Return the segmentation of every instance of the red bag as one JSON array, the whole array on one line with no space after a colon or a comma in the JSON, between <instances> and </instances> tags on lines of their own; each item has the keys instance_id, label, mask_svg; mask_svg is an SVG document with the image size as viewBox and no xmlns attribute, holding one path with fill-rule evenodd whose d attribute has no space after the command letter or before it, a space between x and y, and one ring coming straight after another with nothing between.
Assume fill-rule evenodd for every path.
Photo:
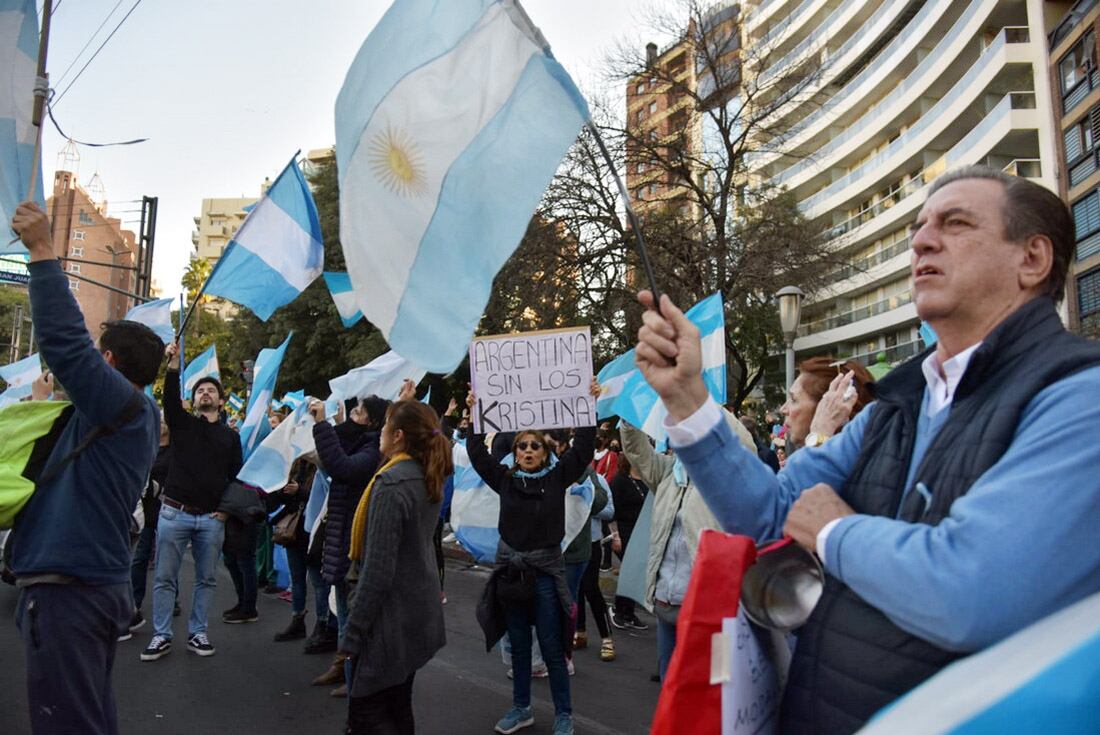
<instances>
[{"instance_id":1,"label":"red bag","mask_svg":"<svg viewBox=\"0 0 1100 735\"><path fill-rule=\"evenodd\" d=\"M756 548L752 539L709 530L702 533L686 597L678 618L676 645L663 685L650 735L684 735L690 733L717 735L722 731L722 685L711 684L712 637L723 630L723 619L736 617L739 604L742 578L745 572L756 560Z\"/></svg>"}]
</instances>

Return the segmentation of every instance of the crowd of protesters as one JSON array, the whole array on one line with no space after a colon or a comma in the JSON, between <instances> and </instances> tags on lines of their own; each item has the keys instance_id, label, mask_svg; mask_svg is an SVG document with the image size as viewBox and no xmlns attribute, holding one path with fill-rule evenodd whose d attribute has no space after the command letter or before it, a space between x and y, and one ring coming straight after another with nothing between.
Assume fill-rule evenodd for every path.
<instances>
[{"instance_id":1,"label":"crowd of protesters","mask_svg":"<svg viewBox=\"0 0 1100 735\"><path fill-rule=\"evenodd\" d=\"M669 410L667 451L627 421L566 431L533 429L490 436L474 433L454 402L443 417L417 399L408 380L394 402L372 395L353 398L332 424L321 401L310 403L316 452L295 463L282 490L267 496L237 481L242 445L224 416L225 391L213 377L195 384L186 409L180 394L178 343L165 346L150 329L130 321L109 322L94 346L50 245L48 220L34 205L21 205L13 223L30 252L32 314L42 354L50 369L41 384L57 379L75 408L42 437L52 442L28 475L37 485L5 547L5 561L22 592L16 618L26 649L31 720L36 732L117 733L110 673L117 642L144 626L149 568L153 564L152 635L139 658L153 662L171 652L182 556L189 546L196 568L187 624L187 648L201 657L216 653L207 626L219 557L231 574L238 603L221 615L228 625L256 622L259 592L286 593L290 620L274 642L302 641L306 653L332 653L328 668L312 681L348 698L347 733L412 733L415 674L445 645L442 543L453 480L453 445L463 443L472 467L500 500L496 565L476 606L488 649L502 641L511 661L512 707L494 726L506 735L534 724L531 678L548 677L557 735L574 733L570 676L594 622L602 662L616 661L615 629L643 633L655 624L657 679L666 679L702 531L710 529L746 534L760 541L785 534L819 556L828 574L822 603L799 634L779 720L793 732L852 732L881 708L966 653L981 649L1095 590L1096 553L1079 554L1070 569L1039 581L1051 564L1023 562L1053 530L1018 485L1056 466L1075 492L1095 487L1079 458L1043 433L1056 416L1073 413L1076 397L1099 386L1100 350L1065 333L1053 308L1064 282L1069 232L1064 204L1031 183L984 169L966 169L938 180L913 230L917 310L940 335L940 344L876 384L861 363L817 356L802 363L777 418L740 416L713 402L700 378L698 331L666 296L658 306L646 292L637 363ZM601 581L631 544L645 545L644 592L637 601L617 595L610 610ZM594 500L580 532L566 544L566 496L577 483L589 483ZM321 526L307 530L304 517L317 472L329 482ZM979 602L983 585L1008 591L1008 579L1026 583L995 613ZM1058 533L1079 538L1094 515L1062 492L1058 500L1081 515ZM289 591L272 579L272 543L286 549ZM162 412L142 388L152 383L167 355ZM646 500L652 504L647 536L636 532ZM1011 217L1013 209L1038 212L1032 219ZM312 592L313 630L306 621Z\"/></svg>"}]
</instances>

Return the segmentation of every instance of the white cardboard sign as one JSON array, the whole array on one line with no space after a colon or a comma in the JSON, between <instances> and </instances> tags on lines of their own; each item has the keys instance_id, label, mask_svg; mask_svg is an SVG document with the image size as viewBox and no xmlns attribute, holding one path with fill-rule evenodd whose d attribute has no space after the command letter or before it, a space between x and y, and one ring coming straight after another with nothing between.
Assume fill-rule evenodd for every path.
<instances>
[{"instance_id":1,"label":"white cardboard sign","mask_svg":"<svg viewBox=\"0 0 1100 735\"><path fill-rule=\"evenodd\" d=\"M583 327L481 337L473 340L470 347L471 384L476 399L473 408L474 432L481 433L594 426L596 422L595 400L589 391L593 373L590 329Z\"/></svg>"}]
</instances>

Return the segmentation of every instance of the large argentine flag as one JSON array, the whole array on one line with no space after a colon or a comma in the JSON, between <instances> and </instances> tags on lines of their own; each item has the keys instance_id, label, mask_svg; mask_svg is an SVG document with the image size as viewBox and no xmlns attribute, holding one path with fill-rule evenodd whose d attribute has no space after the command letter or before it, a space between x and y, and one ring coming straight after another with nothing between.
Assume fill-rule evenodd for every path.
<instances>
[{"instance_id":1,"label":"large argentine flag","mask_svg":"<svg viewBox=\"0 0 1100 735\"><path fill-rule=\"evenodd\" d=\"M721 294L717 293L702 300L684 314L700 329L702 344L702 376L710 394L720 405L726 402L726 378L724 312ZM667 411L656 393L648 384L640 371L635 371L624 384L608 415L617 415L639 428L660 444L668 437L663 422Z\"/></svg>"},{"instance_id":2,"label":"large argentine flag","mask_svg":"<svg viewBox=\"0 0 1100 735\"><path fill-rule=\"evenodd\" d=\"M634 358L634 350L631 349L605 365L598 373L597 380L600 385L601 391L600 395L596 402L597 414L599 418L603 418L614 415L613 408L615 402L629 379L638 372Z\"/></svg>"},{"instance_id":3,"label":"large argentine flag","mask_svg":"<svg viewBox=\"0 0 1100 735\"><path fill-rule=\"evenodd\" d=\"M277 491L286 485L294 461L315 449L312 430L314 421L306 409L306 403L302 402L262 441L244 464L237 477L240 481L259 488L268 493Z\"/></svg>"},{"instance_id":4,"label":"large argentine flag","mask_svg":"<svg viewBox=\"0 0 1100 735\"><path fill-rule=\"evenodd\" d=\"M220 372L215 345L211 345L208 349L188 363L183 373L184 391L185 396L190 397L195 386L201 378L210 377L220 380Z\"/></svg>"},{"instance_id":5,"label":"large argentine flag","mask_svg":"<svg viewBox=\"0 0 1100 735\"><path fill-rule=\"evenodd\" d=\"M448 373L462 361L488 298L493 278L520 241L547 184L588 116L587 105L564 69L554 59L544 38L515 0L396 0L366 40L348 73L336 104L336 150L340 188L341 242L359 308L384 335L392 349L434 372Z\"/></svg>"},{"instance_id":6,"label":"large argentine flag","mask_svg":"<svg viewBox=\"0 0 1100 735\"><path fill-rule=\"evenodd\" d=\"M480 563L494 563L500 537L498 527L500 507L499 496L488 487L471 464L464 443L456 443L452 450L454 469L454 492L451 508L451 525L460 544ZM560 547L564 551L588 522L594 495L594 489L589 478L583 482L571 485L566 496L565 534ZM505 464L511 464L512 459L510 454L501 461Z\"/></svg>"},{"instance_id":7,"label":"large argentine flag","mask_svg":"<svg viewBox=\"0 0 1100 735\"><path fill-rule=\"evenodd\" d=\"M418 384L427 372L392 350L366 364L328 382L331 393L330 399L341 401L353 398L363 398L374 394L389 401L396 398L405 379L409 379Z\"/></svg>"},{"instance_id":8,"label":"large argentine flag","mask_svg":"<svg viewBox=\"0 0 1100 735\"><path fill-rule=\"evenodd\" d=\"M295 160L291 160L262 199L249 214L219 260L205 285L205 293L222 297L247 307L265 322L276 309L292 301L323 272L323 243L317 211L311 192Z\"/></svg>"},{"instance_id":9,"label":"large argentine flag","mask_svg":"<svg viewBox=\"0 0 1100 735\"><path fill-rule=\"evenodd\" d=\"M982 652L957 662L881 712L859 733L869 735L906 732L963 735L996 735L1034 733L1057 735L1097 733L1100 721L1100 592L1042 620Z\"/></svg>"},{"instance_id":10,"label":"large argentine flag","mask_svg":"<svg viewBox=\"0 0 1100 735\"><path fill-rule=\"evenodd\" d=\"M0 0L0 219L6 232L17 205L26 198L32 170L37 166L39 171L34 198L38 203L44 203L40 160L34 160L34 147L36 130L32 123L33 98L39 42L36 4L34 0ZM0 238L0 254L26 251L20 242L9 243L10 237Z\"/></svg>"},{"instance_id":11,"label":"large argentine flag","mask_svg":"<svg viewBox=\"0 0 1100 735\"><path fill-rule=\"evenodd\" d=\"M350 278L346 272L324 272L323 277L327 285L343 324L346 327L350 327L362 318L363 314L359 309Z\"/></svg>"},{"instance_id":12,"label":"large argentine flag","mask_svg":"<svg viewBox=\"0 0 1100 735\"><path fill-rule=\"evenodd\" d=\"M163 342L169 344L175 340L175 333L171 318L171 307L174 299L168 298L148 302L134 307L127 312L124 319L138 322L144 324L152 329Z\"/></svg>"},{"instance_id":13,"label":"large argentine flag","mask_svg":"<svg viewBox=\"0 0 1100 735\"><path fill-rule=\"evenodd\" d=\"M244 421L240 430L243 457L246 461L270 430L267 418L267 411L272 399L280 367L293 332L291 332L279 347L262 349L255 360L254 378Z\"/></svg>"},{"instance_id":14,"label":"large argentine flag","mask_svg":"<svg viewBox=\"0 0 1100 735\"><path fill-rule=\"evenodd\" d=\"M5 366L0 366L0 377L8 385L2 396L9 401L17 401L31 395L33 383L42 373L41 362L39 354L35 353L23 359Z\"/></svg>"}]
</instances>

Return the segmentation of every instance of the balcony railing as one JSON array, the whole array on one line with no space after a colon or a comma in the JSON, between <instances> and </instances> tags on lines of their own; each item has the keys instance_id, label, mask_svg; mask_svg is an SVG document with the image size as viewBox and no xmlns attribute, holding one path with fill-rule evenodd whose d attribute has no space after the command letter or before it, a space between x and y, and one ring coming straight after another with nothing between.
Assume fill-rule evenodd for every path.
<instances>
[{"instance_id":1,"label":"balcony railing","mask_svg":"<svg viewBox=\"0 0 1100 735\"><path fill-rule=\"evenodd\" d=\"M827 276L827 280L833 283L847 279L859 274L865 273L876 266L880 265L909 250L911 246L910 238L907 237L870 255L860 258L835 270Z\"/></svg>"},{"instance_id":2,"label":"balcony railing","mask_svg":"<svg viewBox=\"0 0 1100 735\"><path fill-rule=\"evenodd\" d=\"M761 84L777 74L787 69L792 62L798 58L815 44L822 45L826 43L829 37L829 28L838 17L851 10L849 5L842 3L825 18L820 25L807 35L807 37L776 62L771 64L761 75Z\"/></svg>"},{"instance_id":3,"label":"balcony railing","mask_svg":"<svg viewBox=\"0 0 1100 735\"><path fill-rule=\"evenodd\" d=\"M772 26L762 38L754 43L764 47L776 36L796 23L798 16L817 0L803 0L795 9L785 16L784 20Z\"/></svg>"},{"instance_id":4,"label":"balcony railing","mask_svg":"<svg viewBox=\"0 0 1100 735\"><path fill-rule=\"evenodd\" d=\"M822 159L881 119L887 110L898 101L912 99L911 91L933 64L940 60L947 47L960 34L962 25L968 20L967 14L972 13L979 3L975 2L959 20L943 40L914 70L902 83L870 110L814 154L814 158L801 161L779 173L772 181L781 184L814 165ZM1009 43L1029 43L1029 35L1027 27L1006 27L1001 29L992 43L983 51L981 56L932 109L925 113L905 135L914 135L936 121L943 108L952 103L994 62L997 53Z\"/></svg>"},{"instance_id":5,"label":"balcony railing","mask_svg":"<svg viewBox=\"0 0 1100 735\"><path fill-rule=\"evenodd\" d=\"M799 327L798 336L805 336L829 330L857 322L901 307L913 301L911 291L906 291L870 304L804 324Z\"/></svg>"},{"instance_id":6,"label":"balcony railing","mask_svg":"<svg viewBox=\"0 0 1100 735\"><path fill-rule=\"evenodd\" d=\"M1003 167L1003 171L1011 175L1026 178L1041 178L1041 159L1015 159Z\"/></svg>"},{"instance_id":7,"label":"balcony railing","mask_svg":"<svg viewBox=\"0 0 1100 735\"><path fill-rule=\"evenodd\" d=\"M1084 100L1093 89L1100 85L1100 70L1093 68L1086 74L1069 90L1063 95L1063 114L1068 113Z\"/></svg>"},{"instance_id":8,"label":"balcony railing","mask_svg":"<svg viewBox=\"0 0 1100 735\"><path fill-rule=\"evenodd\" d=\"M855 355L844 359L857 361L867 367L878 361L878 355L885 353L885 362L890 365L894 365L920 353L925 347L921 340L914 340L889 347Z\"/></svg>"},{"instance_id":9,"label":"balcony railing","mask_svg":"<svg viewBox=\"0 0 1100 735\"><path fill-rule=\"evenodd\" d=\"M1013 109L1035 109L1035 92L1012 92L1005 95L983 120L946 153L943 159L948 167L970 154L978 141L983 137ZM937 176L942 170L942 166L938 160L890 195L866 210L830 229L829 237L834 238L846 233L897 203L935 177L927 175L931 168ZM848 175L808 198L799 202L799 209L805 213L853 183L873 170L872 164L880 165L888 153L894 152L889 148ZM867 217L866 213L877 208L877 212Z\"/></svg>"}]
</instances>

